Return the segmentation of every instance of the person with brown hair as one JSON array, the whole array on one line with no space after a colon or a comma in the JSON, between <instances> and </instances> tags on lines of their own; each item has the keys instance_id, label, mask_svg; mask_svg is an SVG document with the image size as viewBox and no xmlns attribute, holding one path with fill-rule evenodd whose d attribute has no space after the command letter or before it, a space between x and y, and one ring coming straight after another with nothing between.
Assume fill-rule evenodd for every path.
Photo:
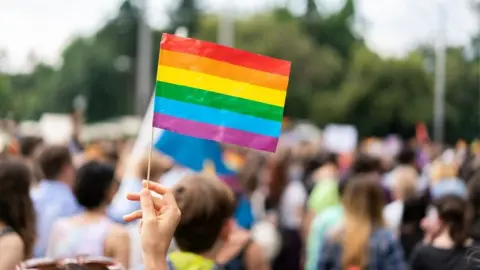
<instances>
[{"instance_id":1,"label":"person with brown hair","mask_svg":"<svg viewBox=\"0 0 480 270\"><path fill-rule=\"evenodd\" d=\"M27 136L20 139L20 153L23 158L32 159L34 159L44 145L44 141L41 137L31 136Z\"/></svg>"},{"instance_id":2,"label":"person with brown hair","mask_svg":"<svg viewBox=\"0 0 480 270\"><path fill-rule=\"evenodd\" d=\"M15 269L15 266L23 260L30 258L33 254L34 243L36 238L35 219L35 213L32 202L29 195L31 180L33 176L27 165L19 160L8 159L0 162L0 269L5 270L10 270Z\"/></svg>"},{"instance_id":3,"label":"person with brown hair","mask_svg":"<svg viewBox=\"0 0 480 270\"><path fill-rule=\"evenodd\" d=\"M477 269L478 263L469 263L468 258L468 251L473 242L470 236L470 227L472 223L470 212L470 207L466 200L456 195L446 195L433 202L434 208L427 217L430 227L425 243L418 245L414 250L410 258L410 265L412 270L439 270L462 269Z\"/></svg>"},{"instance_id":4,"label":"person with brown hair","mask_svg":"<svg viewBox=\"0 0 480 270\"><path fill-rule=\"evenodd\" d=\"M319 270L336 269L342 269L347 270L352 269L377 270L381 269L400 270L406 269L403 256L402 249L392 233L385 227L382 215L382 211L384 203L384 195L375 175L371 174L359 175L350 180L346 186L343 198L342 197L345 215L343 222L339 226L332 228L327 237L322 244L322 250L319 258L317 267Z\"/></svg>"},{"instance_id":5,"label":"person with brown hair","mask_svg":"<svg viewBox=\"0 0 480 270\"><path fill-rule=\"evenodd\" d=\"M304 213L304 208L307 198L307 192L301 180L301 175L292 174L292 153L291 149L287 148L276 152L270 164L270 178L268 181L268 192L266 196L265 205L266 214L276 226L281 238L281 243L280 248L272 264L272 269L298 269L301 263L301 252L302 248L301 229L302 221Z\"/></svg>"},{"instance_id":6,"label":"person with brown hair","mask_svg":"<svg viewBox=\"0 0 480 270\"><path fill-rule=\"evenodd\" d=\"M53 224L59 218L72 216L82 210L72 192L72 188L75 178L75 169L73 163L72 157L68 148L63 146L50 146L43 149L38 158L38 163L43 172L45 178L41 180L37 188L33 189L31 193L31 197L34 203L37 216L37 224L38 240L36 244L34 253L35 257L44 257L45 255Z\"/></svg>"},{"instance_id":7,"label":"person with brown hair","mask_svg":"<svg viewBox=\"0 0 480 270\"><path fill-rule=\"evenodd\" d=\"M35 159L38 155L44 146L44 142L42 138L33 136L28 136L20 139L20 155L31 169L33 171L33 175L31 188L35 188L38 183L44 178L43 173L41 169Z\"/></svg>"},{"instance_id":8,"label":"person with brown hair","mask_svg":"<svg viewBox=\"0 0 480 270\"><path fill-rule=\"evenodd\" d=\"M172 252L169 256L170 261L176 270L188 269L191 266L199 267L199 269L213 269L217 256L223 245L228 239L232 230L234 223L232 219L235 207L235 199L233 194L229 188L219 180L209 175L203 174L189 175L182 180L174 188L175 197L179 208L182 213L182 218L175 232L174 239L180 251Z\"/></svg>"},{"instance_id":9,"label":"person with brown hair","mask_svg":"<svg viewBox=\"0 0 480 270\"><path fill-rule=\"evenodd\" d=\"M169 254L168 259L171 269L179 270L191 268L210 270L220 266L229 270L228 260L238 251L225 249L227 241L232 240L243 242L243 234L238 233L235 227L233 216L235 205L235 199L232 191L222 181L211 175L203 173L190 175L181 180L173 189L173 193L179 208L182 214L182 218L175 231L174 238L179 251L174 251ZM246 249L244 269L267 269L262 258L262 249L253 243ZM138 211L125 217L125 221L131 221L141 217L143 212ZM128 199L136 201L140 200L140 194L129 194ZM154 189L160 185L155 184L150 188Z\"/></svg>"},{"instance_id":10,"label":"person with brown hair","mask_svg":"<svg viewBox=\"0 0 480 270\"><path fill-rule=\"evenodd\" d=\"M468 199L469 203L472 208L471 214L472 224L472 231L471 236L476 245L480 245L480 171L478 171L468 179Z\"/></svg>"}]
</instances>

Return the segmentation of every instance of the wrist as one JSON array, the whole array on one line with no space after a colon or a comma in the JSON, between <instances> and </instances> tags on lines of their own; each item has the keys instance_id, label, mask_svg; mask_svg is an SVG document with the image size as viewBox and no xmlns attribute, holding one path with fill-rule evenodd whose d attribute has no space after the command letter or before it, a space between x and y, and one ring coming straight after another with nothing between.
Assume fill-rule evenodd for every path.
<instances>
[{"instance_id":1,"label":"wrist","mask_svg":"<svg viewBox=\"0 0 480 270\"><path fill-rule=\"evenodd\" d=\"M144 258L144 262L145 270L168 270L168 267L166 258L163 256L145 256Z\"/></svg>"}]
</instances>

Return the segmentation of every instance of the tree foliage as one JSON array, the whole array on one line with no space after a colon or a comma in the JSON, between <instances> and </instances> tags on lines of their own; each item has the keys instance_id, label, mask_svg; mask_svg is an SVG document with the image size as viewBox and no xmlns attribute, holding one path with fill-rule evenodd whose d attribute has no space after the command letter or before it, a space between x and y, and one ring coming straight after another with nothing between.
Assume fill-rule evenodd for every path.
<instances>
[{"instance_id":1,"label":"tree foliage","mask_svg":"<svg viewBox=\"0 0 480 270\"><path fill-rule=\"evenodd\" d=\"M331 122L355 124L362 135L385 135L389 133L396 133L406 136L412 135L416 122L431 124L433 116L433 73L425 67L426 60L431 58L431 49L422 47L401 59L384 59L367 48L360 37L352 31L351 24L356 15L354 1L347 0L345 6L334 14L321 14L311 0L306 16L296 17L285 9L276 9L240 19L236 23L236 48L293 61L285 114L295 118L308 118L321 126ZM36 119L44 112L66 112L70 110L75 96L82 94L88 98L87 121L97 121L112 117L133 113L135 76L136 41L139 12L130 1L125 1L121 6L117 15L91 36L75 38L62 53L62 65L58 68L39 63L29 74L0 74L0 118L13 111L17 119ZM479 96L478 83L480 68L477 60L480 43L477 38L472 40L477 52L472 59L465 58L463 48L450 48L448 52L446 101L447 139L452 141L459 137L471 139L477 135L480 128ZM172 15L172 24L165 30L153 32L153 42L157 55L162 32L173 32L176 27L185 26L194 37L211 41L216 41L218 22L217 16L200 12L195 0L182 0ZM156 56L152 61L155 74L157 60Z\"/></svg>"}]
</instances>

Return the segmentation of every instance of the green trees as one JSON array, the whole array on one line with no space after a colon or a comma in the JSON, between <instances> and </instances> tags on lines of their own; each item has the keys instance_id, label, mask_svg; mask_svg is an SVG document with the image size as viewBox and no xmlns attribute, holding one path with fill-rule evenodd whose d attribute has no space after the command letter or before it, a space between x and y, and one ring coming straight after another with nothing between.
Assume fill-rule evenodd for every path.
<instances>
[{"instance_id":1,"label":"green trees","mask_svg":"<svg viewBox=\"0 0 480 270\"><path fill-rule=\"evenodd\" d=\"M306 16L294 17L287 9L277 9L242 18L236 22L236 47L254 52L293 61L285 114L294 118L309 118L321 126L331 122L355 124L362 135L383 135L394 132L407 136L412 136L416 122L431 123L433 108L433 74L425 68L428 48L413 52L405 59L383 59L366 47L360 36L352 31L351 23L355 18L355 7L352 0L347 0L345 6L334 14L321 14L311 0ZM0 119L12 110L19 119L35 119L43 112L68 112L71 108L73 98L80 93L88 98L87 121L95 121L132 113L134 104L135 66L138 11L129 1L124 1L117 16L108 22L93 36L75 38L62 53L63 64L57 69L39 63L30 74L0 74ZM446 136L450 142L459 137L471 139L477 135L480 128L479 63L464 57L463 48L452 48L448 50L446 106L447 125ZM176 27L185 26L193 37L216 42L218 21L216 15L200 13L195 0L181 0L177 9L171 15L173 20L166 31L173 32ZM156 72L158 47L162 31L154 32L154 54L152 74Z\"/></svg>"}]
</instances>

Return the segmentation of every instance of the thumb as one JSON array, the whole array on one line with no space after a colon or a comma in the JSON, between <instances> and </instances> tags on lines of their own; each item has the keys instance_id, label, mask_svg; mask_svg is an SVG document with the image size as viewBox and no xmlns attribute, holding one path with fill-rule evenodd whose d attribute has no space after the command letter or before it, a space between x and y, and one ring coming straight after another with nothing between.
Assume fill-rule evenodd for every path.
<instances>
[{"instance_id":1,"label":"thumb","mask_svg":"<svg viewBox=\"0 0 480 270\"><path fill-rule=\"evenodd\" d=\"M151 194L149 190L144 188L141 192L140 197L142 211L143 215L143 219L153 219L155 216L155 211Z\"/></svg>"}]
</instances>

